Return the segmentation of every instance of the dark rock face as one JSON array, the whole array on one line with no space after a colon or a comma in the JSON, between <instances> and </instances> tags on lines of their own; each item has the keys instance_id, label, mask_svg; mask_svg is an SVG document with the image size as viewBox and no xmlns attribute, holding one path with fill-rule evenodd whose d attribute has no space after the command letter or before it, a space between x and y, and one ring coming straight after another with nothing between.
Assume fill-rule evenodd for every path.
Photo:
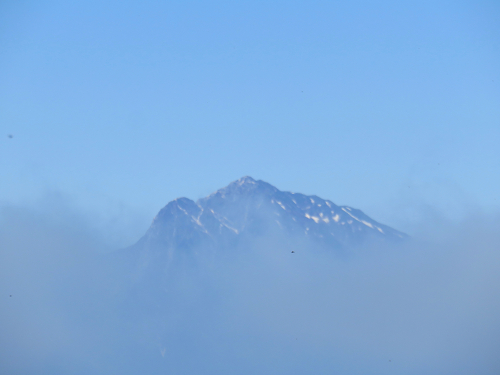
<instances>
[{"instance_id":1,"label":"dark rock face","mask_svg":"<svg viewBox=\"0 0 500 375\"><path fill-rule=\"evenodd\" d=\"M401 241L409 237L405 234L379 223L365 215L362 211L346 206L337 206L332 202L318 197L282 191L263 181L257 181L247 176L236 181L210 195L195 202L186 198L179 198L167 204L158 214L146 234L134 247L167 251L171 253L180 251L191 252L201 248L215 250L235 246L242 241L269 235L275 235L288 238L302 238L327 248L338 249L361 244L371 240L386 241Z\"/></svg>"}]
</instances>

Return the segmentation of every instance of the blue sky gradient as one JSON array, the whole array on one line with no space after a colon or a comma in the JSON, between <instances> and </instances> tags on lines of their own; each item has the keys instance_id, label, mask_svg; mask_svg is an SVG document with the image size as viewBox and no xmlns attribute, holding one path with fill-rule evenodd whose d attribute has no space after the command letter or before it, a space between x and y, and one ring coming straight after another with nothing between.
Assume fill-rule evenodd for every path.
<instances>
[{"instance_id":1,"label":"blue sky gradient","mask_svg":"<svg viewBox=\"0 0 500 375\"><path fill-rule=\"evenodd\" d=\"M312 194L361 209L377 220L414 234L424 207L431 207L449 218L461 218L472 210L491 212L499 210L500 151L500 4L493 1L415 1L219 2L43 1L1 2L0 8L0 202L11 204L36 200L41 196L55 192L104 217L124 216L140 217L134 236L143 232L156 212L170 200L183 195L195 200L245 175L269 182L280 189Z\"/></svg>"}]
</instances>

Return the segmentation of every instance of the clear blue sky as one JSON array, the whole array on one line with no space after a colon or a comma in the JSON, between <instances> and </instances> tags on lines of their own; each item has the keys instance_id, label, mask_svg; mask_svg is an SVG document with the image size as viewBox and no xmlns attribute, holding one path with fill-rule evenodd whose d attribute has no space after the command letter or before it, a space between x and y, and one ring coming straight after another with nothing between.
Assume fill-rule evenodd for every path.
<instances>
[{"instance_id":1,"label":"clear blue sky","mask_svg":"<svg viewBox=\"0 0 500 375\"><path fill-rule=\"evenodd\" d=\"M14 204L33 201L50 192L62 193L82 207L112 216L123 210L139 214L143 229L162 206L181 195L197 199L247 174L270 183L281 189L317 195L361 209L375 219L409 232L421 206L430 206L452 217L473 209L492 211L500 209L500 3L496 1L266 1L258 2L134 1L4 1L0 3L0 203Z\"/></svg>"}]
</instances>

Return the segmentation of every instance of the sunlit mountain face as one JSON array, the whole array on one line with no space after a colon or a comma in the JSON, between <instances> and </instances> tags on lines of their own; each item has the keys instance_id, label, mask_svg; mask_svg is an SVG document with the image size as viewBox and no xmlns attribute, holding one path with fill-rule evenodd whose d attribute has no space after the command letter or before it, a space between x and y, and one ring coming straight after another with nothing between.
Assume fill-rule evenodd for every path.
<instances>
[{"instance_id":1,"label":"sunlit mountain face","mask_svg":"<svg viewBox=\"0 0 500 375\"><path fill-rule=\"evenodd\" d=\"M233 248L254 240L283 239L295 242L305 241L323 250L339 251L372 242L398 242L408 239L407 235L371 219L361 211L347 206L339 206L328 200L315 196L308 196L300 193L284 192L266 182L246 176L236 181L206 197L195 202L187 198L179 198L170 202L158 213L149 229L133 248L138 250L160 252L167 254L172 258L192 252L207 251L229 251Z\"/></svg>"}]
</instances>

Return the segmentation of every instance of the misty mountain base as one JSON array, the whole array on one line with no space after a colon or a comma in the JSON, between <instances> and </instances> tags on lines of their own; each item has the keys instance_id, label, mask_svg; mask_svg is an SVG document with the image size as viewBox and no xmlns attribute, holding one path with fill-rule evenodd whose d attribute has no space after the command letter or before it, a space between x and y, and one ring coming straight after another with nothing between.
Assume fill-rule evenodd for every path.
<instances>
[{"instance_id":1,"label":"misty mountain base","mask_svg":"<svg viewBox=\"0 0 500 375\"><path fill-rule=\"evenodd\" d=\"M14 208L0 210L0 284L5 293L0 306L0 373L11 374L287 374L431 374L496 374L500 364L498 357L500 330L497 317L500 313L499 290L500 286L497 221L471 219L439 245L414 240L365 216L363 212L312 196L282 192L264 182L245 177L195 203L185 198L177 199L162 209L143 238L131 247L103 254L94 233L73 213L61 217L61 209L41 214Z\"/></svg>"}]
</instances>

